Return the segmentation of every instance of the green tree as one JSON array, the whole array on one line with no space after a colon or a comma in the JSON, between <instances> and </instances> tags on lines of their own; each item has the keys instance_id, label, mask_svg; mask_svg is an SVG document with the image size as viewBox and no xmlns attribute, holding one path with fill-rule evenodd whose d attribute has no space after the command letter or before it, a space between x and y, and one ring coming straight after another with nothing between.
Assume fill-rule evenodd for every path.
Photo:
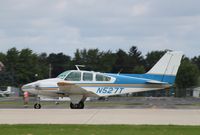
<instances>
[{"instance_id":1,"label":"green tree","mask_svg":"<svg viewBox=\"0 0 200 135\"><path fill-rule=\"evenodd\" d=\"M33 53L32 50L31 50L27 48L28 49L22 49L19 54L19 61L17 65L18 65L18 68L17 73L19 81L17 82L20 84L24 84L30 82L35 81L44 77L41 76L41 70L40 66L41 66L39 63L37 54Z\"/></svg>"},{"instance_id":2,"label":"green tree","mask_svg":"<svg viewBox=\"0 0 200 135\"><path fill-rule=\"evenodd\" d=\"M5 54L0 52L0 61L4 63L6 58L6 55Z\"/></svg>"},{"instance_id":3,"label":"green tree","mask_svg":"<svg viewBox=\"0 0 200 135\"><path fill-rule=\"evenodd\" d=\"M40 65L39 69L40 67L40 71L38 75L38 79L42 79L50 77L48 76L49 74L48 75L49 72L49 64L47 58L47 54L45 53L41 53L38 57L39 67Z\"/></svg>"},{"instance_id":4,"label":"green tree","mask_svg":"<svg viewBox=\"0 0 200 135\"><path fill-rule=\"evenodd\" d=\"M113 64L115 60L115 58L114 54L110 51L105 52L101 51L98 50L100 49L85 49L81 50L77 49L75 53L75 55L73 59L73 64L76 65L85 65L86 67L82 69L97 71L108 72L110 72Z\"/></svg>"},{"instance_id":5,"label":"green tree","mask_svg":"<svg viewBox=\"0 0 200 135\"><path fill-rule=\"evenodd\" d=\"M52 66L52 77L56 77L57 76L64 71L70 69L71 65L71 57L66 55L62 53L54 54L56 53L51 53L48 57L47 59L49 64L53 65Z\"/></svg>"},{"instance_id":6,"label":"green tree","mask_svg":"<svg viewBox=\"0 0 200 135\"><path fill-rule=\"evenodd\" d=\"M116 52L115 56L116 54L116 60L114 64L113 65L112 72L115 73L122 72L123 73L127 73L129 71L128 58L128 54L124 51L121 49L120 49Z\"/></svg>"},{"instance_id":7,"label":"green tree","mask_svg":"<svg viewBox=\"0 0 200 135\"><path fill-rule=\"evenodd\" d=\"M0 72L3 72L4 68L4 64L2 63L4 63L6 59L6 55L4 53L0 53Z\"/></svg>"},{"instance_id":8,"label":"green tree","mask_svg":"<svg viewBox=\"0 0 200 135\"><path fill-rule=\"evenodd\" d=\"M199 71L197 66L191 63L191 61L187 58L183 58L182 62L181 63L180 67L178 71L176 82L177 87L181 88L185 88L189 87L194 86L197 84L198 74L199 76Z\"/></svg>"},{"instance_id":9,"label":"green tree","mask_svg":"<svg viewBox=\"0 0 200 135\"><path fill-rule=\"evenodd\" d=\"M129 50L129 52L130 62L134 64L135 65L140 65L144 64L144 59L141 52L140 52L136 46L132 46Z\"/></svg>"},{"instance_id":10,"label":"green tree","mask_svg":"<svg viewBox=\"0 0 200 135\"><path fill-rule=\"evenodd\" d=\"M8 50L6 55L5 56L4 60L5 66L5 72L4 70L2 74L1 72L1 84L16 86L20 86L20 85L28 83L39 79L43 79L45 75L43 73L45 69L42 66L44 65L44 61L38 61L40 60L37 54L33 53L32 50L28 49L23 49L20 51L19 52L16 48L12 48Z\"/></svg>"},{"instance_id":11,"label":"green tree","mask_svg":"<svg viewBox=\"0 0 200 135\"><path fill-rule=\"evenodd\" d=\"M76 52L74 53L73 64L76 65L83 65L84 62L82 60L81 53L79 49L76 49Z\"/></svg>"},{"instance_id":12,"label":"green tree","mask_svg":"<svg viewBox=\"0 0 200 135\"><path fill-rule=\"evenodd\" d=\"M90 49L88 50L84 49L81 53L84 64L85 65L91 69L89 70L93 70L96 71L100 69L100 65L99 61L100 63L100 57L101 59L102 52L99 51L99 49Z\"/></svg>"},{"instance_id":13,"label":"green tree","mask_svg":"<svg viewBox=\"0 0 200 135\"><path fill-rule=\"evenodd\" d=\"M187 58L183 58L182 62L181 63L180 67L177 74L176 81L176 85L177 87L176 92L176 96L186 96L186 88L191 87L196 85L197 83L199 72L198 67L196 65L192 64L192 62Z\"/></svg>"},{"instance_id":14,"label":"green tree","mask_svg":"<svg viewBox=\"0 0 200 135\"><path fill-rule=\"evenodd\" d=\"M12 84L12 78L13 80L12 75L10 72L3 71L1 72L0 73L0 86L11 86Z\"/></svg>"},{"instance_id":15,"label":"green tree","mask_svg":"<svg viewBox=\"0 0 200 135\"><path fill-rule=\"evenodd\" d=\"M143 73L145 72L144 67L145 60L144 59L141 52L140 52L136 46L132 46L129 50L128 54L124 51L121 49L119 49L116 53L116 60L114 64L113 63L113 68L112 72L117 73L117 72L128 73Z\"/></svg>"},{"instance_id":16,"label":"green tree","mask_svg":"<svg viewBox=\"0 0 200 135\"><path fill-rule=\"evenodd\" d=\"M196 57L192 58L192 63L196 64L198 67L200 71L200 55L198 56L194 56Z\"/></svg>"},{"instance_id":17,"label":"green tree","mask_svg":"<svg viewBox=\"0 0 200 135\"><path fill-rule=\"evenodd\" d=\"M144 67L145 66L143 66L145 62L141 52L140 52L136 46L132 46L129 51L128 55L128 59L129 71L127 72L132 73L143 73L145 72Z\"/></svg>"},{"instance_id":18,"label":"green tree","mask_svg":"<svg viewBox=\"0 0 200 135\"><path fill-rule=\"evenodd\" d=\"M192 63L196 65L197 65L197 66L199 70L198 84L196 85L200 86L200 55L198 56L194 56L196 57L192 58Z\"/></svg>"},{"instance_id":19,"label":"green tree","mask_svg":"<svg viewBox=\"0 0 200 135\"><path fill-rule=\"evenodd\" d=\"M100 58L99 65L99 71L102 72L111 72L112 70L112 68L116 60L116 55L110 51L106 51L108 52L102 52L102 54Z\"/></svg>"},{"instance_id":20,"label":"green tree","mask_svg":"<svg viewBox=\"0 0 200 135\"><path fill-rule=\"evenodd\" d=\"M133 73L137 74L141 74L145 73L145 69L144 66L135 66L134 71L133 69Z\"/></svg>"},{"instance_id":21,"label":"green tree","mask_svg":"<svg viewBox=\"0 0 200 135\"><path fill-rule=\"evenodd\" d=\"M6 68L6 70L8 73L9 74L10 74L12 79L11 80L11 81L9 85L12 85L17 86L18 84L17 85L18 80L17 75L16 73L18 69L19 56L19 52L16 48L12 48L8 50L7 53L6 58L4 64Z\"/></svg>"}]
</instances>

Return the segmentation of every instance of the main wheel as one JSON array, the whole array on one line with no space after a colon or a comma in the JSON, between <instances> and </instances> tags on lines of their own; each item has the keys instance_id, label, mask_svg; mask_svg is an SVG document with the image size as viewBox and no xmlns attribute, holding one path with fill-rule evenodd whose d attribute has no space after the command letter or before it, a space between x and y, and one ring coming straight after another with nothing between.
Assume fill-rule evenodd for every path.
<instances>
[{"instance_id":1,"label":"main wheel","mask_svg":"<svg viewBox=\"0 0 200 135\"><path fill-rule=\"evenodd\" d=\"M71 103L70 102L70 107L71 109L75 109L75 104Z\"/></svg>"},{"instance_id":2,"label":"main wheel","mask_svg":"<svg viewBox=\"0 0 200 135\"><path fill-rule=\"evenodd\" d=\"M80 101L82 102L80 102L77 104L70 103L70 108L73 109L83 109L84 107L84 102Z\"/></svg>"},{"instance_id":3,"label":"main wheel","mask_svg":"<svg viewBox=\"0 0 200 135\"><path fill-rule=\"evenodd\" d=\"M34 106L35 109L41 109L41 104L37 103L35 103Z\"/></svg>"},{"instance_id":4,"label":"main wheel","mask_svg":"<svg viewBox=\"0 0 200 135\"><path fill-rule=\"evenodd\" d=\"M84 102L80 101L78 105L78 107L79 109L83 109L84 107Z\"/></svg>"}]
</instances>

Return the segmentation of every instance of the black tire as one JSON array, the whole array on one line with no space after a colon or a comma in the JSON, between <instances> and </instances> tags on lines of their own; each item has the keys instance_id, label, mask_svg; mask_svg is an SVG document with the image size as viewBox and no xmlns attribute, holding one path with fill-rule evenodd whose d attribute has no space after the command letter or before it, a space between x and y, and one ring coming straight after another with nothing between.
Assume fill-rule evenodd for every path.
<instances>
[{"instance_id":1,"label":"black tire","mask_svg":"<svg viewBox=\"0 0 200 135\"><path fill-rule=\"evenodd\" d=\"M41 109L41 105L39 103L35 103L34 106L35 109Z\"/></svg>"},{"instance_id":2,"label":"black tire","mask_svg":"<svg viewBox=\"0 0 200 135\"><path fill-rule=\"evenodd\" d=\"M70 103L70 108L73 109L83 109L84 107L84 102L80 101L82 102L80 102L77 104Z\"/></svg>"},{"instance_id":3,"label":"black tire","mask_svg":"<svg viewBox=\"0 0 200 135\"><path fill-rule=\"evenodd\" d=\"M79 102L78 107L78 109L83 109L84 107L84 102L80 101L82 102Z\"/></svg>"},{"instance_id":4,"label":"black tire","mask_svg":"<svg viewBox=\"0 0 200 135\"><path fill-rule=\"evenodd\" d=\"M70 103L70 107L71 109L75 109L75 105L72 103Z\"/></svg>"}]
</instances>

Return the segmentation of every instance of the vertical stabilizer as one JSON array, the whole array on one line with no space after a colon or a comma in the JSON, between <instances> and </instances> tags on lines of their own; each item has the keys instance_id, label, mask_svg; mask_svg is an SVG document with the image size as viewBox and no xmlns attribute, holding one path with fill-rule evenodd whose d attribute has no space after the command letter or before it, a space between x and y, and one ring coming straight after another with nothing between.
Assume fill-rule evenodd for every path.
<instances>
[{"instance_id":1,"label":"vertical stabilizer","mask_svg":"<svg viewBox=\"0 0 200 135\"><path fill-rule=\"evenodd\" d=\"M183 54L182 52L172 51L174 52L168 52L154 65L152 69L149 70L146 74L162 75L163 76L161 80L159 81L165 81L171 83L173 83L174 79L172 82L170 82L166 79L168 75L169 76L173 76L175 77L177 73Z\"/></svg>"}]
</instances>

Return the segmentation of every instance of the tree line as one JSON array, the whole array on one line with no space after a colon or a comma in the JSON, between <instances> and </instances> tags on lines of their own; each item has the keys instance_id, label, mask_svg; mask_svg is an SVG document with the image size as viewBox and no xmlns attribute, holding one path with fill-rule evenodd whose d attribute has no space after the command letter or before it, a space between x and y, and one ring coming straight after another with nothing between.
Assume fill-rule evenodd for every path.
<instances>
[{"instance_id":1,"label":"tree line","mask_svg":"<svg viewBox=\"0 0 200 135\"><path fill-rule=\"evenodd\" d=\"M140 52L136 46L131 46L128 52L120 49L115 52L109 51L101 51L98 49L77 49L75 52L73 57L62 53L49 53L51 54L44 53L38 54L34 53L31 49L25 48L27 49L17 50L17 48L11 48L5 53L0 52L0 61L6 66L0 73L0 86L6 86L8 85L20 87L21 85L41 79L43 79L51 77L55 77L65 70L75 69L75 65L86 65L85 70L90 70L95 71L106 72L119 73L117 72L126 73L144 73L148 71L164 54L168 50L154 51L148 52L145 56ZM179 88L185 88L194 86L198 85L199 80L200 66L200 55L192 58L185 57L184 55L178 73L176 81L176 86Z\"/></svg>"}]
</instances>

